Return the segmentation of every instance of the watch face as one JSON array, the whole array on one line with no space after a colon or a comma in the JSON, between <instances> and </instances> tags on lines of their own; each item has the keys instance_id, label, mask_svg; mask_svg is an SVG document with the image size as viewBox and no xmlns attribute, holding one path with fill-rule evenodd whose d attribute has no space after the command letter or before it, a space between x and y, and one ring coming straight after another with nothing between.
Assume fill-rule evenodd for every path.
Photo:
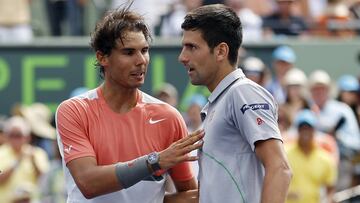
<instances>
[{"instance_id":1,"label":"watch face","mask_svg":"<svg viewBox=\"0 0 360 203\"><path fill-rule=\"evenodd\" d=\"M151 165L152 164L157 162L158 157L156 153L151 153L150 155L149 153L148 160Z\"/></svg>"}]
</instances>

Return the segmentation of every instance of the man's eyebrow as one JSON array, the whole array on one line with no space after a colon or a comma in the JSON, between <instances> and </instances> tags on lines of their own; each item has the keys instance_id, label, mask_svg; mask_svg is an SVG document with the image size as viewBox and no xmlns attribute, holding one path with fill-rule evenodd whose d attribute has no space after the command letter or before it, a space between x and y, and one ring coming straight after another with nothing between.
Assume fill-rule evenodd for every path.
<instances>
[{"instance_id":1,"label":"man's eyebrow","mask_svg":"<svg viewBox=\"0 0 360 203\"><path fill-rule=\"evenodd\" d=\"M196 46L194 43L188 42L187 43L183 43L183 46Z\"/></svg>"},{"instance_id":2,"label":"man's eyebrow","mask_svg":"<svg viewBox=\"0 0 360 203\"><path fill-rule=\"evenodd\" d=\"M137 50L135 48L125 47L126 48L122 48L118 49L121 51L126 51L124 52L128 51L132 51Z\"/></svg>"},{"instance_id":3,"label":"man's eyebrow","mask_svg":"<svg viewBox=\"0 0 360 203\"><path fill-rule=\"evenodd\" d=\"M119 48L120 51L131 51L138 50L136 48L128 47L122 47L124 48ZM141 47L141 49L148 49L151 47L149 46L143 46L145 47Z\"/></svg>"}]
</instances>

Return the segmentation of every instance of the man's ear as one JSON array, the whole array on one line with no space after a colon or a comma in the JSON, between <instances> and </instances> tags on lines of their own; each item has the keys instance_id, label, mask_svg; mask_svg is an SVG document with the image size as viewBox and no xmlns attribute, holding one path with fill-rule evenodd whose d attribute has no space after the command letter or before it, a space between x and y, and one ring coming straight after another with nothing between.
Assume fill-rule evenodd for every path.
<instances>
[{"instance_id":1,"label":"man's ear","mask_svg":"<svg viewBox=\"0 0 360 203\"><path fill-rule=\"evenodd\" d=\"M216 60L220 62L221 61L226 60L228 57L229 52L229 48L227 44L223 42L221 42L221 43L217 45L214 49L215 49L214 51L216 56Z\"/></svg>"},{"instance_id":2,"label":"man's ear","mask_svg":"<svg viewBox=\"0 0 360 203\"><path fill-rule=\"evenodd\" d=\"M100 51L96 51L96 56L97 60L101 66L105 67L108 66L108 57L101 52Z\"/></svg>"}]
</instances>

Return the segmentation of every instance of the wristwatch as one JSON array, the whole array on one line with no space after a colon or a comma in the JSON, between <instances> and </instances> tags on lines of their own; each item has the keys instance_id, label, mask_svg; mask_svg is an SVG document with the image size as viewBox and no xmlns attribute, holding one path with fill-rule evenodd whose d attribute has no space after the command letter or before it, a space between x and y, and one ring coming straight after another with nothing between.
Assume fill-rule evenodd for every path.
<instances>
[{"instance_id":1,"label":"wristwatch","mask_svg":"<svg viewBox=\"0 0 360 203\"><path fill-rule=\"evenodd\" d=\"M153 171L154 172L155 172L161 169L160 165L159 164L159 153L157 152L153 152L147 155L147 160L151 167Z\"/></svg>"}]
</instances>

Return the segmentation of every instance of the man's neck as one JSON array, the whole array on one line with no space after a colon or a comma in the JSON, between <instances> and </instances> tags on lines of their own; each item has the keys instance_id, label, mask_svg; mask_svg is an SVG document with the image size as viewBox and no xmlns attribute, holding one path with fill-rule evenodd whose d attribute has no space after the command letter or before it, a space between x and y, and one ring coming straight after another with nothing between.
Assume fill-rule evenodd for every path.
<instances>
[{"instance_id":1,"label":"man's neck","mask_svg":"<svg viewBox=\"0 0 360 203\"><path fill-rule=\"evenodd\" d=\"M226 65L219 66L219 72L217 73L217 77L216 77L211 84L207 85L207 87L210 92L213 92L214 90L218 85L224 78L235 70L236 70L236 67L231 66L230 64L226 64Z\"/></svg>"},{"instance_id":2,"label":"man's neck","mask_svg":"<svg viewBox=\"0 0 360 203\"><path fill-rule=\"evenodd\" d=\"M106 85L106 81L101 87L104 98L109 107L115 112L120 113L126 113L136 106L138 97L138 90L137 88L129 89L119 88L115 88L111 85Z\"/></svg>"}]
</instances>

